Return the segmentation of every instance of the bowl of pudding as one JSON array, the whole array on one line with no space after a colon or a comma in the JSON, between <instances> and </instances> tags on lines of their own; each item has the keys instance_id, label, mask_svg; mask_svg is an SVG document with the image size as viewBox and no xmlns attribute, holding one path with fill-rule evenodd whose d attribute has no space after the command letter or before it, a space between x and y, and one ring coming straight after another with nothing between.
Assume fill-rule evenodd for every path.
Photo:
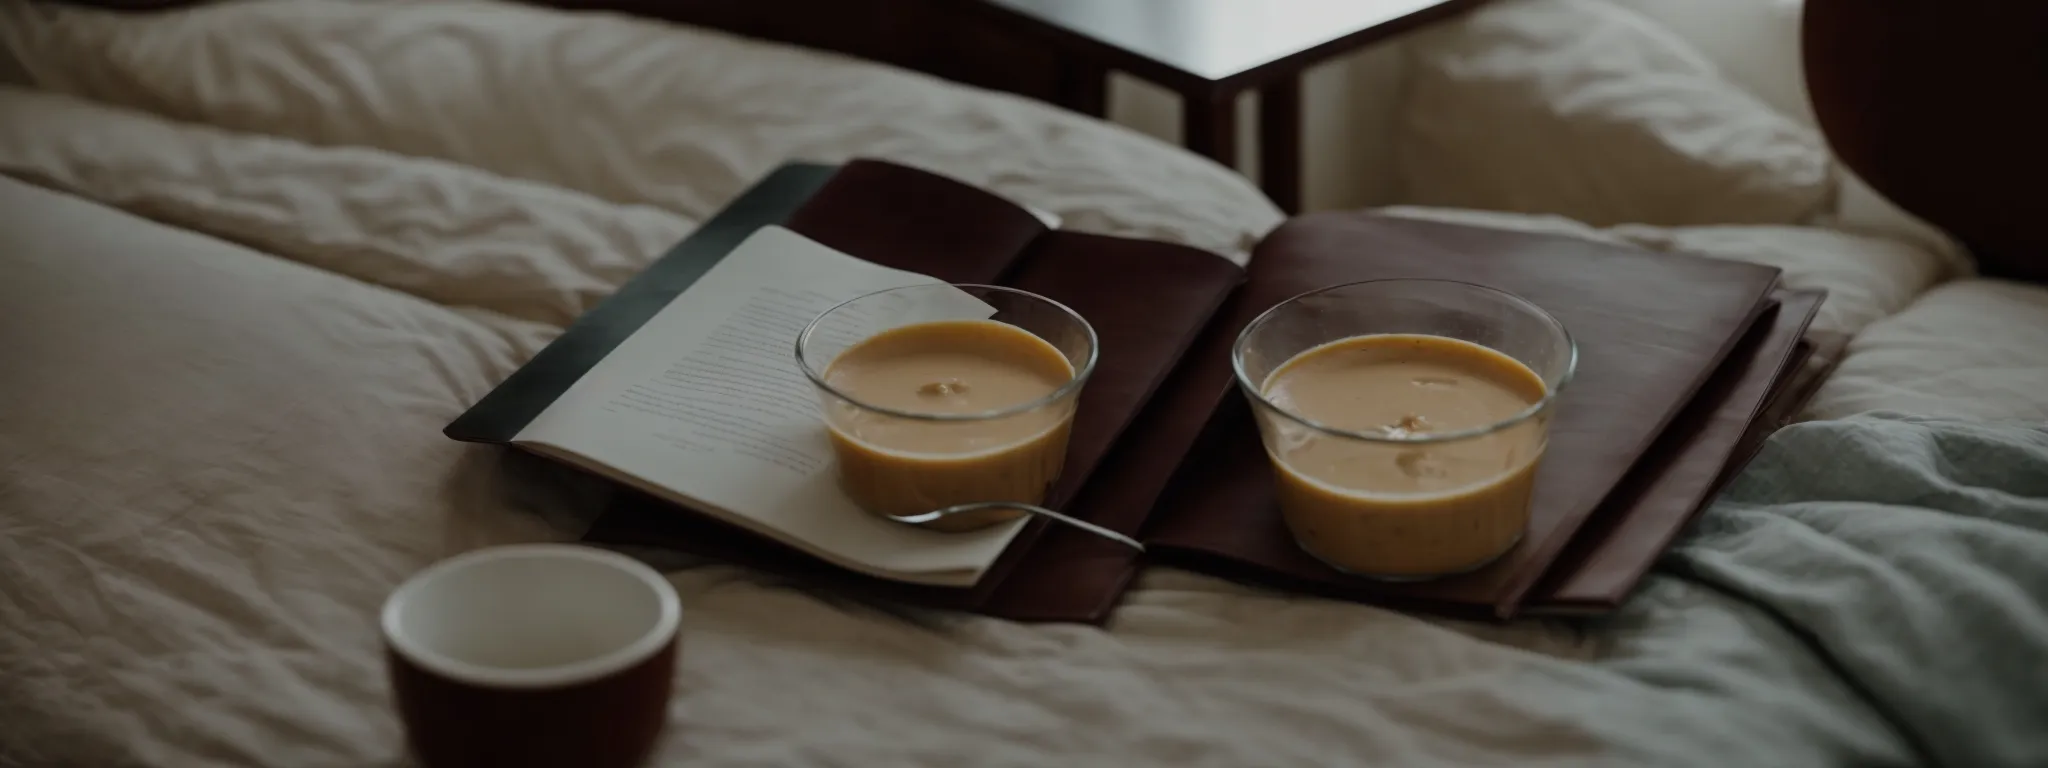
<instances>
[{"instance_id":1,"label":"bowl of pudding","mask_svg":"<svg viewBox=\"0 0 2048 768\"><path fill-rule=\"evenodd\" d=\"M1251 403L1275 478L1277 509L1290 534L1304 551L1341 572L1387 580L1421 580L1478 570L1511 550L1527 530L1536 475L1545 451L1551 414L1576 365L1576 345L1563 325L1538 306L1504 291L1457 281L1406 279L1343 284L1297 296L1268 310L1247 326L1232 349L1236 381Z\"/></svg>"},{"instance_id":2,"label":"bowl of pudding","mask_svg":"<svg viewBox=\"0 0 2048 768\"><path fill-rule=\"evenodd\" d=\"M1043 505L1063 469L1074 412L1097 355L1095 332L1082 317L1063 305L1032 293L997 286L930 284L884 290L852 299L821 314L798 338L797 360L820 397L823 420L834 450L838 484L861 509L885 518L915 515L961 504L991 502ZM944 531L971 530L1017 519L1025 510L993 508L942 517L922 525Z\"/></svg>"}]
</instances>

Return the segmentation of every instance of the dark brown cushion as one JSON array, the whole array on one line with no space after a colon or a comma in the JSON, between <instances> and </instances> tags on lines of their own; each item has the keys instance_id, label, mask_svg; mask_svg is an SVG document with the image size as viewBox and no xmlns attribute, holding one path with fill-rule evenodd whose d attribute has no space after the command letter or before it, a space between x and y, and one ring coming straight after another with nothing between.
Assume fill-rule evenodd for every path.
<instances>
[{"instance_id":1,"label":"dark brown cushion","mask_svg":"<svg viewBox=\"0 0 2048 768\"><path fill-rule=\"evenodd\" d=\"M1973 251L1985 273L2048 284L2048 3L2041 0L1806 0L1803 25L1804 58L1810 95L1823 132L1844 163L1894 202L1959 238Z\"/></svg>"}]
</instances>

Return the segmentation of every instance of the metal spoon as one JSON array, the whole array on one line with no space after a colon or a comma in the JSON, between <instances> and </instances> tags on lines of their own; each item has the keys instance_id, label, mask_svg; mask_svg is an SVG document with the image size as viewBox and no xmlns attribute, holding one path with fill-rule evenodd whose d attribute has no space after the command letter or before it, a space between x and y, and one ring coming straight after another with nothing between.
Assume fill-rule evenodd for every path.
<instances>
[{"instance_id":1,"label":"metal spoon","mask_svg":"<svg viewBox=\"0 0 2048 768\"><path fill-rule=\"evenodd\" d=\"M976 502L956 505L921 513L886 516L891 520L906 524L921 525L955 514L993 509L1012 509L1019 510L1067 524L1126 545L1140 552L1145 552L1145 546L1129 536L1043 507L1015 502Z\"/></svg>"}]
</instances>

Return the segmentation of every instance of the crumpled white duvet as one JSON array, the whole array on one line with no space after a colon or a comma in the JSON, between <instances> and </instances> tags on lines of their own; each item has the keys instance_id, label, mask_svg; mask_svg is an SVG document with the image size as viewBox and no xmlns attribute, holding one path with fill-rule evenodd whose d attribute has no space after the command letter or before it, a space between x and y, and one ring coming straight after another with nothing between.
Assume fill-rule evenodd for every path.
<instances>
[{"instance_id":1,"label":"crumpled white duvet","mask_svg":"<svg viewBox=\"0 0 2048 768\"><path fill-rule=\"evenodd\" d=\"M381 670L373 613L389 588L433 559L494 542L573 539L601 501L594 486L535 459L442 439L439 428L749 181L785 159L876 155L934 167L1059 214L1074 228L1179 240L1233 255L1280 218L1248 183L1193 155L1044 106L834 57L632 20L469 2L328 3L278 0L139 18L0 2L0 38L28 85L0 87L0 357L0 765L404 765ZM1506 627L1430 621L1363 606L1275 595L1172 571L1149 572L1106 630L933 615L917 621L823 600L725 566L675 569L686 610L682 666L661 765L918 765L1761 764L1803 735L1717 693L1630 677L1631 667L1665 662L1672 637L1754 632L1739 620L1711 618L1599 630L1544 621ZM1614 692L1611 708L1554 709L1554 692ZM1622 710L1649 711L1678 737L1622 726Z\"/></svg>"}]
</instances>

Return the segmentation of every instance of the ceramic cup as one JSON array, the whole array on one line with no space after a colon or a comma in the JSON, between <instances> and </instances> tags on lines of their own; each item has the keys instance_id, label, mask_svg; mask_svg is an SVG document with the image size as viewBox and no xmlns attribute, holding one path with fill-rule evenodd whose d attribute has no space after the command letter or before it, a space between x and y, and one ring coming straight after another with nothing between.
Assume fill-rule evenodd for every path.
<instances>
[{"instance_id":1,"label":"ceramic cup","mask_svg":"<svg viewBox=\"0 0 2048 768\"><path fill-rule=\"evenodd\" d=\"M388 597L380 618L392 691L410 748L423 764L435 768L466 766L570 766L608 768L639 765L652 751L667 719L681 614L677 593L657 571L626 556L585 546L545 544L486 548L444 560L414 575Z\"/></svg>"}]
</instances>

